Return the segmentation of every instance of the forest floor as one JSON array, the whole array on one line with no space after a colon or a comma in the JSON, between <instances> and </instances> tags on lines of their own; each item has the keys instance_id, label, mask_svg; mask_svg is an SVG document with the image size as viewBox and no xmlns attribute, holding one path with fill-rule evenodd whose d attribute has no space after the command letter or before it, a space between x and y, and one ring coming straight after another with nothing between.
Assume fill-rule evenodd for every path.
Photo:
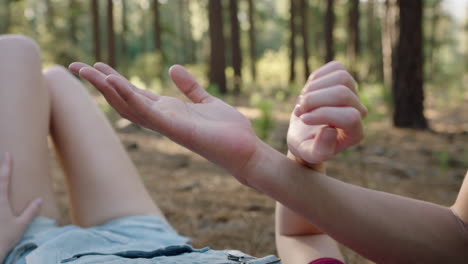
<instances>
[{"instance_id":1,"label":"forest floor","mask_svg":"<svg viewBox=\"0 0 468 264\"><path fill-rule=\"evenodd\" d=\"M255 256L275 254L274 231L274 202L269 198L256 191L243 186L223 170L156 133L130 126L117 131L131 158L135 163L151 195L162 209L170 222L181 234L191 237L195 247L209 246L216 249L238 249ZM366 124L366 139L358 146L354 147L327 163L328 174L346 182L374 189L446 205L452 205L468 167L468 95L465 95L464 103L454 108L439 112L428 103L426 112L434 131L419 131L392 128L389 118L373 121ZM292 109L292 101L282 107L276 108L274 113L275 127L268 141L274 147L283 153L287 150L285 138L288 126L289 112L285 109ZM67 220L67 199L59 166L54 162L54 176L63 216ZM351 251L344 248L345 261L350 264L370 263ZM238 108L249 117L253 118L258 114L256 110L246 107Z\"/></svg>"}]
</instances>

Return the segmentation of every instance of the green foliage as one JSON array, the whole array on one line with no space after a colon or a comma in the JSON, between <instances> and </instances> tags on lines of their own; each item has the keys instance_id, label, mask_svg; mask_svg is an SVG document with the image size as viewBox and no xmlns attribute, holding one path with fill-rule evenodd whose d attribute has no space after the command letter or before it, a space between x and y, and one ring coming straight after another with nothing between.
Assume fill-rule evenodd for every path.
<instances>
[{"instance_id":1,"label":"green foliage","mask_svg":"<svg viewBox=\"0 0 468 264\"><path fill-rule=\"evenodd\" d=\"M259 95L257 94L251 97L251 101L260 112L260 117L254 119L252 122L253 127L258 137L263 140L267 140L269 136L270 131L274 128L274 119L272 115L272 103L265 99L261 99Z\"/></svg>"},{"instance_id":2,"label":"green foliage","mask_svg":"<svg viewBox=\"0 0 468 264\"><path fill-rule=\"evenodd\" d=\"M349 149L345 149L340 152L339 155L343 157L344 158L348 157L350 154L350 149L348 148Z\"/></svg>"},{"instance_id":3,"label":"green foliage","mask_svg":"<svg viewBox=\"0 0 468 264\"><path fill-rule=\"evenodd\" d=\"M152 52L148 53L144 53L138 56L133 63L130 72L130 74L134 76L138 76L147 88L151 87L155 80L162 75L163 66L161 60L161 56L159 52Z\"/></svg>"},{"instance_id":4,"label":"green foliage","mask_svg":"<svg viewBox=\"0 0 468 264\"><path fill-rule=\"evenodd\" d=\"M217 85L215 84L210 84L206 89L207 92L213 96L218 97L222 96L221 95L219 91L219 89Z\"/></svg>"},{"instance_id":5,"label":"green foliage","mask_svg":"<svg viewBox=\"0 0 468 264\"><path fill-rule=\"evenodd\" d=\"M441 171L445 173L446 172L447 172L450 167L450 154L446 151L437 151L434 153L437 161L438 166Z\"/></svg>"},{"instance_id":6,"label":"green foliage","mask_svg":"<svg viewBox=\"0 0 468 264\"><path fill-rule=\"evenodd\" d=\"M369 110L367 116L364 120L365 123L382 120L385 116L389 114L391 107L391 102L389 98L392 94L385 88L383 84L379 83L375 83L371 84L366 83L360 86L359 96L362 103Z\"/></svg>"}]
</instances>

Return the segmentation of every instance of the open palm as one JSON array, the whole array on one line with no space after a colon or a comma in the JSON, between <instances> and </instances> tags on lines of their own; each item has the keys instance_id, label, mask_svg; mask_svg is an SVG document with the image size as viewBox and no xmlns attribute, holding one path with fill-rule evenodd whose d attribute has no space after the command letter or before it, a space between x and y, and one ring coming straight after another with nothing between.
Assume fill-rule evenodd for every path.
<instances>
[{"instance_id":1,"label":"open palm","mask_svg":"<svg viewBox=\"0 0 468 264\"><path fill-rule=\"evenodd\" d=\"M73 63L70 67L71 71L78 74L85 79L91 82L104 96L107 100L123 117L148 128L159 132L167 136L176 142L198 153L206 158L227 169L236 175L236 171L243 168L255 150L257 138L252 128L249 120L235 109L222 101L208 94L182 66L173 66L170 70L170 75L176 86L194 103L188 103L172 97L162 96L135 87L127 80L106 64L98 63L93 67L80 63Z\"/></svg>"}]
</instances>

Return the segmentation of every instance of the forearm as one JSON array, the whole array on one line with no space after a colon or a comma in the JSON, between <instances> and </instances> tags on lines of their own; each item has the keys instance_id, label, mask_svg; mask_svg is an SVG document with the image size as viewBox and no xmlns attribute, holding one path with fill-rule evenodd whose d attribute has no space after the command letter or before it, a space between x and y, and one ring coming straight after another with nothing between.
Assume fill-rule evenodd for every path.
<instances>
[{"instance_id":1,"label":"forearm","mask_svg":"<svg viewBox=\"0 0 468 264\"><path fill-rule=\"evenodd\" d=\"M278 253L284 264L305 264L320 258L333 258L342 260L342 256L336 242L327 235L322 233L311 224L303 224L297 220L305 221L305 219L291 211L279 203L276 206L275 229L276 245ZM288 217L292 217L293 221L290 221Z\"/></svg>"},{"instance_id":2,"label":"forearm","mask_svg":"<svg viewBox=\"0 0 468 264\"><path fill-rule=\"evenodd\" d=\"M276 230L278 234L289 236L299 236L321 234L322 232L309 221L302 216L291 210L280 203L277 203L275 212L276 216ZM295 158L289 151L287 157L292 160L295 160ZM324 173L323 166L320 166L320 172Z\"/></svg>"},{"instance_id":3,"label":"forearm","mask_svg":"<svg viewBox=\"0 0 468 264\"><path fill-rule=\"evenodd\" d=\"M259 142L259 147L246 170L246 175L250 185L275 199L295 211L300 213L313 224L333 238L369 258L380 263L435 263L450 260L456 261L468 257L466 236L458 219L454 216L449 208L385 193L366 189L341 182L298 165L264 144Z\"/></svg>"}]
</instances>

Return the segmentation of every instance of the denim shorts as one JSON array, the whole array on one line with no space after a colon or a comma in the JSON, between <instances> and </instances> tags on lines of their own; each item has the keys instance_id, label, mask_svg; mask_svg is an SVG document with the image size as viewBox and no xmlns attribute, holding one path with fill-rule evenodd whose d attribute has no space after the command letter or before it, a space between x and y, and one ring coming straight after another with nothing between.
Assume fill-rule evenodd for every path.
<instances>
[{"instance_id":1,"label":"denim shorts","mask_svg":"<svg viewBox=\"0 0 468 264\"><path fill-rule=\"evenodd\" d=\"M166 221L156 216L131 216L110 221L102 225L89 228L82 228L72 225L59 227L54 220L42 217L36 218L27 230L19 243L9 253L4 264L50 264L54 263L85 264L99 263L114 264L130 263L147 264L155 263L162 264L176 263L185 264L211 263L216 264L275 264L280 263L279 259L273 256L269 256L262 258L255 258L239 251L223 250L213 250L209 248L195 249L189 245L189 239L178 234Z\"/></svg>"}]
</instances>

